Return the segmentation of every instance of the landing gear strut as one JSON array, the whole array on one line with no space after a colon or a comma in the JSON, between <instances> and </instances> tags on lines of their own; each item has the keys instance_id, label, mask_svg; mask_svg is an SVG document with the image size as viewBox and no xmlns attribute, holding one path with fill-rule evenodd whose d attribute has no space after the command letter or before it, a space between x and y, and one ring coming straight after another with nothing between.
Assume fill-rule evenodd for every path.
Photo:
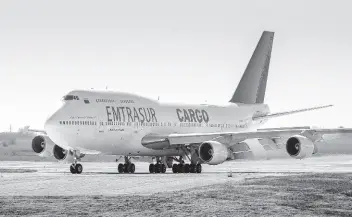
<instances>
[{"instance_id":1,"label":"landing gear strut","mask_svg":"<svg viewBox=\"0 0 352 217\"><path fill-rule=\"evenodd\" d=\"M166 171L166 165L163 163L162 162L160 157L157 158L157 163L155 164L150 164L149 167L149 172L152 173L165 173Z\"/></svg>"},{"instance_id":2,"label":"landing gear strut","mask_svg":"<svg viewBox=\"0 0 352 217\"><path fill-rule=\"evenodd\" d=\"M135 166L132 162L131 164L130 157L129 159L126 155L125 158L125 162L123 165L121 162L118 166L118 172L121 173L134 173L135 171Z\"/></svg>"}]
</instances>

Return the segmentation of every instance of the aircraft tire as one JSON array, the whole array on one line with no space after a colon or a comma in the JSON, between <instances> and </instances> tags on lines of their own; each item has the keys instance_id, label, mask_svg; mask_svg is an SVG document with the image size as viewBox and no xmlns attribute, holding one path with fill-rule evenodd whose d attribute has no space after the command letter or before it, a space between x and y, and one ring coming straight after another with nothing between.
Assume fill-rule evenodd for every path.
<instances>
[{"instance_id":1,"label":"aircraft tire","mask_svg":"<svg viewBox=\"0 0 352 217\"><path fill-rule=\"evenodd\" d=\"M190 165L189 164L185 164L184 167L184 173L189 173L190 171Z\"/></svg>"},{"instance_id":2,"label":"aircraft tire","mask_svg":"<svg viewBox=\"0 0 352 217\"><path fill-rule=\"evenodd\" d=\"M155 164L155 173L161 173L161 168L162 170L161 165L161 164Z\"/></svg>"},{"instance_id":3,"label":"aircraft tire","mask_svg":"<svg viewBox=\"0 0 352 217\"><path fill-rule=\"evenodd\" d=\"M201 173L202 172L202 168L201 164L197 164L196 167L196 171L197 173Z\"/></svg>"},{"instance_id":4,"label":"aircraft tire","mask_svg":"<svg viewBox=\"0 0 352 217\"><path fill-rule=\"evenodd\" d=\"M135 165L133 164L129 164L128 172L130 173L134 173L135 171Z\"/></svg>"},{"instance_id":5,"label":"aircraft tire","mask_svg":"<svg viewBox=\"0 0 352 217\"><path fill-rule=\"evenodd\" d=\"M118 166L118 171L119 173L123 173L124 171L124 165L120 163Z\"/></svg>"},{"instance_id":6,"label":"aircraft tire","mask_svg":"<svg viewBox=\"0 0 352 217\"><path fill-rule=\"evenodd\" d=\"M165 164L161 164L161 171L162 173L166 173L166 165Z\"/></svg>"},{"instance_id":7,"label":"aircraft tire","mask_svg":"<svg viewBox=\"0 0 352 217\"><path fill-rule=\"evenodd\" d=\"M70 167L70 171L72 174L76 174L76 170L74 164L71 164Z\"/></svg>"},{"instance_id":8,"label":"aircraft tire","mask_svg":"<svg viewBox=\"0 0 352 217\"><path fill-rule=\"evenodd\" d=\"M194 164L190 164L190 173L196 173L196 165Z\"/></svg>"},{"instance_id":9,"label":"aircraft tire","mask_svg":"<svg viewBox=\"0 0 352 217\"><path fill-rule=\"evenodd\" d=\"M149 172L151 173L155 173L155 168L154 164L150 164L149 167Z\"/></svg>"},{"instance_id":10,"label":"aircraft tire","mask_svg":"<svg viewBox=\"0 0 352 217\"><path fill-rule=\"evenodd\" d=\"M83 166L81 164L77 164L76 163L75 168L77 174L81 174L83 170Z\"/></svg>"},{"instance_id":11,"label":"aircraft tire","mask_svg":"<svg viewBox=\"0 0 352 217\"><path fill-rule=\"evenodd\" d=\"M184 165L183 164L179 164L178 167L178 173L184 173Z\"/></svg>"},{"instance_id":12,"label":"aircraft tire","mask_svg":"<svg viewBox=\"0 0 352 217\"><path fill-rule=\"evenodd\" d=\"M177 164L173 164L172 169L173 173L178 173L178 165Z\"/></svg>"}]
</instances>

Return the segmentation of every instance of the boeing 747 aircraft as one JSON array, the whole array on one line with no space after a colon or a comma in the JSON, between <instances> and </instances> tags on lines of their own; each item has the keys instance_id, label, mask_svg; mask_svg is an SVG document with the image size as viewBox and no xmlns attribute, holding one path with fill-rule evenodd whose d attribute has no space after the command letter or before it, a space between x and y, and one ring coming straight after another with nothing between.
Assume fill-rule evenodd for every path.
<instances>
[{"instance_id":1,"label":"boeing 747 aircraft","mask_svg":"<svg viewBox=\"0 0 352 217\"><path fill-rule=\"evenodd\" d=\"M311 129L289 128L257 131L257 129L269 119L286 115L329 107L330 105L270 114L269 106L264 101L268 73L274 35L273 32L264 31L241 79L233 95L226 106L210 105L199 105L163 103L131 93L104 91L82 90L73 90L63 97L64 104L46 122L44 127L47 135L39 135L32 140L32 149L42 156L53 154L56 159L71 161L70 172L80 174L83 168L79 161L85 154L104 154L125 156L125 164L118 164L118 172L123 173L135 173L135 165L131 162L132 156L148 156L155 157L156 162L149 165L149 173L166 173L166 167L171 168L174 173L201 173L203 164L217 165L234 158L234 149L241 144L246 144L252 149L262 148L264 140L269 142L281 137L288 137L286 144L286 150L289 155L295 158L300 159L311 156L314 152L314 142L320 140L322 135L351 132L351 129ZM55 144L49 143L48 136Z\"/></svg>"}]
</instances>

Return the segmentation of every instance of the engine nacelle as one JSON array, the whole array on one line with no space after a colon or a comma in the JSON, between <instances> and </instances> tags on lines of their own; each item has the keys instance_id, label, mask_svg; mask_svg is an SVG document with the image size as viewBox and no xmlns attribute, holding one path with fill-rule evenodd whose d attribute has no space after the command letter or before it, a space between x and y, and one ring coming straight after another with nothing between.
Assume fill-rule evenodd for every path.
<instances>
[{"instance_id":1,"label":"engine nacelle","mask_svg":"<svg viewBox=\"0 0 352 217\"><path fill-rule=\"evenodd\" d=\"M216 165L224 162L229 156L229 151L226 145L223 144L216 141L207 141L202 143L199 147L199 156L202 161L208 164L212 165Z\"/></svg>"},{"instance_id":2,"label":"engine nacelle","mask_svg":"<svg viewBox=\"0 0 352 217\"><path fill-rule=\"evenodd\" d=\"M314 143L309 139L308 138L301 135L296 135L289 138L286 143L286 150L289 155L297 159L301 159L312 156L312 155L314 151Z\"/></svg>"},{"instance_id":3,"label":"engine nacelle","mask_svg":"<svg viewBox=\"0 0 352 217\"><path fill-rule=\"evenodd\" d=\"M73 162L73 157L74 159L72 152L69 151L57 145L55 145L53 149L53 155L58 161L67 162Z\"/></svg>"},{"instance_id":4,"label":"engine nacelle","mask_svg":"<svg viewBox=\"0 0 352 217\"><path fill-rule=\"evenodd\" d=\"M44 157L51 157L53 153L53 149L55 144L52 141L48 136L42 135L38 135L32 139L32 148L35 153L39 154L39 156Z\"/></svg>"}]
</instances>

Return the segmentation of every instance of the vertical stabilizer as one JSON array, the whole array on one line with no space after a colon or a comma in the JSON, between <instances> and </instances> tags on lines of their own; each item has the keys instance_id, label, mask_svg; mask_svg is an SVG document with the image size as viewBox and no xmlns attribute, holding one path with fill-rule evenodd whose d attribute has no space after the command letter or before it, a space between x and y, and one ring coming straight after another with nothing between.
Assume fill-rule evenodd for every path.
<instances>
[{"instance_id":1,"label":"vertical stabilizer","mask_svg":"<svg viewBox=\"0 0 352 217\"><path fill-rule=\"evenodd\" d=\"M264 102L265 93L271 54L274 35L274 32L264 31L249 62L243 75L238 85L236 90L231 99L230 102L235 103L251 104L260 103Z\"/></svg>"}]
</instances>

